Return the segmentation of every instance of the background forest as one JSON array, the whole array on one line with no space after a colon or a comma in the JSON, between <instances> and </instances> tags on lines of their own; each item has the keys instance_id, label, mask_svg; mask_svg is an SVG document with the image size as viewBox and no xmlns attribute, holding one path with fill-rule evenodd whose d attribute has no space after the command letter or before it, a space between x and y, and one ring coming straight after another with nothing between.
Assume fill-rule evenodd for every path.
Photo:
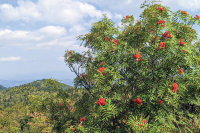
<instances>
[{"instance_id":1,"label":"background forest","mask_svg":"<svg viewBox=\"0 0 200 133\"><path fill-rule=\"evenodd\" d=\"M51 133L53 130L53 133L59 132L60 128L60 121L59 117L61 113L56 113L64 109L59 107L66 105L63 101L67 101L67 106L72 115L66 119L74 120L69 124L68 123L68 128L73 129L71 125L81 125L80 117L82 117L87 113L82 109L77 109L73 107L78 100L80 102L83 97L81 96L87 95L87 91L81 88L76 88L59 82L63 91L70 95L69 96L65 96L66 100L64 100L56 95L60 92L58 89L54 91L51 86L45 88L45 83L48 79L41 79L43 80L38 80L30 83L21 85L16 87L6 88L1 85L0 88L0 132L5 133L32 133L47 132ZM197 116L199 107L191 104L185 104L181 110L190 112ZM43 103L47 103L47 102L52 104L52 108L48 107ZM199 127L193 124L192 128L197 128ZM49 111L54 109L53 113L54 115L49 114L53 112ZM54 119L54 124L49 120ZM189 88L194 87L193 85ZM44 115L48 113L49 115ZM58 110L54 110L55 108ZM125 116L121 116L122 118ZM41 108L46 107L43 109ZM67 113L64 114L67 115Z\"/></svg>"},{"instance_id":2,"label":"background forest","mask_svg":"<svg viewBox=\"0 0 200 133\"><path fill-rule=\"evenodd\" d=\"M51 128L48 124L48 117L42 115L44 114L40 112L31 112L28 108L34 101L38 102L39 102L44 95L47 96L51 96L51 97L56 95L58 91L53 91L49 85L49 87L45 87L46 78L41 80L38 80L30 83L21 85L16 87L7 88L0 85L0 132L6 133L10 132L8 133L14 132L12 133L21 132L50 132ZM69 104L68 109L73 110L72 106L78 98L79 97L80 97L85 93L83 89L77 88L75 89L74 87L61 83L60 83L63 90L66 90L68 94L69 92L70 97L66 100ZM59 105L59 98L55 98L55 104ZM40 106L39 104L36 105ZM34 100L33 99L34 96Z\"/></svg>"}]
</instances>

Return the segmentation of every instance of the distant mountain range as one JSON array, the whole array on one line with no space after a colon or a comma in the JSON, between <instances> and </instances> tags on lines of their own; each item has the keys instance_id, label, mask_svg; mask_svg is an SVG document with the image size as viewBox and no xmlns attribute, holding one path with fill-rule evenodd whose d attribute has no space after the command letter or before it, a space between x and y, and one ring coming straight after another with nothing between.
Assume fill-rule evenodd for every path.
<instances>
[{"instance_id":1,"label":"distant mountain range","mask_svg":"<svg viewBox=\"0 0 200 133\"><path fill-rule=\"evenodd\" d=\"M7 88L21 85L26 84L37 80L4 80L0 79L0 85L1 85ZM74 86L73 82L72 84L73 80L74 79L61 79L63 81L59 81L60 79L57 80L62 83L67 84L71 86Z\"/></svg>"},{"instance_id":2,"label":"distant mountain range","mask_svg":"<svg viewBox=\"0 0 200 133\"><path fill-rule=\"evenodd\" d=\"M38 80L32 81L34 80L20 80L22 81L18 80L20 81L16 80L1 80L0 78L0 91L4 89L9 88L18 87L16 86L24 85L38 81L43 81L47 79ZM62 81L55 79L63 85L66 85L73 88L74 87L74 83L72 83L74 79L62 79Z\"/></svg>"}]
</instances>

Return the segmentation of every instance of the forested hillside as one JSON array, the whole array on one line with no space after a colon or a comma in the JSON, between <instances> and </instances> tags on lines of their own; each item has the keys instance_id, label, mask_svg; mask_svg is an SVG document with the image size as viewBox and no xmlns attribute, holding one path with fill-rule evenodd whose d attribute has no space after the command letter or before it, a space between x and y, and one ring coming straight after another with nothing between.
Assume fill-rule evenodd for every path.
<instances>
[{"instance_id":1,"label":"forested hillside","mask_svg":"<svg viewBox=\"0 0 200 133\"><path fill-rule=\"evenodd\" d=\"M50 127L46 125L48 120L48 117L43 118L41 115L43 115L39 110L41 106L39 104L40 102L41 104L44 99L44 97L50 97L55 100L55 106L60 104L59 101L63 102L63 101L55 95L58 93L58 90L54 91L51 88L51 86L47 87L45 87L46 78L42 80L39 80L26 84L14 87L8 88L1 86L0 87L1 92L0 93L0 132L27 132L25 133L32 132L40 132L45 129L48 133L51 129L46 129ZM70 95L67 100L68 106L71 111L72 107L78 97L82 97L84 93L83 89L75 89L74 87L61 83L60 83L63 90L67 90L65 91ZM30 107L33 107L33 110L29 110ZM37 114L41 114L38 117ZM46 112L48 111L44 111L44 113Z\"/></svg>"},{"instance_id":2,"label":"forested hillside","mask_svg":"<svg viewBox=\"0 0 200 133\"><path fill-rule=\"evenodd\" d=\"M75 88L65 84L59 82L62 88L63 89L59 90L58 85L54 91L51 87L53 86L45 87L46 79L43 79L26 84L10 88L5 88L2 86L3 89L0 93L0 132L7 133L38 133L45 132L52 133L60 132L60 130L70 128L67 132L74 131L73 125L77 125L76 126L80 125L80 117L86 117L90 112L86 110L89 108L89 92L81 88ZM198 114L199 106L195 106L190 104L183 104L181 110L184 111L188 110L195 113L193 114ZM194 85L188 85L187 87L194 91ZM124 119L125 115L123 112L119 117ZM63 95L59 95L59 91L62 92ZM126 98L130 99L131 95ZM78 104L81 106L74 106ZM121 99L125 99L122 96ZM119 123L123 123L120 120Z\"/></svg>"},{"instance_id":3,"label":"forested hillside","mask_svg":"<svg viewBox=\"0 0 200 133\"><path fill-rule=\"evenodd\" d=\"M7 88L1 85L0 86L0 92L4 90L5 89Z\"/></svg>"}]
</instances>

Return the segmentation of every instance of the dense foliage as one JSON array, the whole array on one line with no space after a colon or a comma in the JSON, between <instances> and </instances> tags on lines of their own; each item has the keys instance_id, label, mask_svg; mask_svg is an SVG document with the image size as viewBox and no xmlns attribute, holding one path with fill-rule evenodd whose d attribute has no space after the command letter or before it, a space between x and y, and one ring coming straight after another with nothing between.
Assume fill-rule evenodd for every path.
<instances>
[{"instance_id":1,"label":"dense foliage","mask_svg":"<svg viewBox=\"0 0 200 133\"><path fill-rule=\"evenodd\" d=\"M32 132L30 133L46 131L47 132L52 130L48 122L48 117L44 115L45 114L39 111L37 112L38 107L34 105L35 106L31 106L33 102L37 104L35 105L41 106L37 103L39 103L44 95L47 96L51 97L56 96L57 92L58 91L54 91L50 90L51 86L47 87L45 87L46 78L42 80L39 80L26 84L15 87L7 88L2 86L2 90L0 93L0 132L27 132L25 133ZM73 110L72 106L78 97L80 97L85 93L83 89L75 88L68 85L64 84L61 83L62 89L66 91L70 96L68 100L67 98L67 102L69 103L68 107L72 110ZM28 109L30 107L35 107L34 111L32 111ZM60 101L60 99L55 97L55 101ZM61 104L57 102L56 102L55 104Z\"/></svg>"}]
</instances>

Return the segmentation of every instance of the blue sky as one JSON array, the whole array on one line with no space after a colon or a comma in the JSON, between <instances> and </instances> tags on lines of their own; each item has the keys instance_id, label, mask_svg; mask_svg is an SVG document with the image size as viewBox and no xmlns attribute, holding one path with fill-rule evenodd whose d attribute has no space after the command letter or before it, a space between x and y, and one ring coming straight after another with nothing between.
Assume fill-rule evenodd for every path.
<instances>
[{"instance_id":1,"label":"blue sky","mask_svg":"<svg viewBox=\"0 0 200 133\"><path fill-rule=\"evenodd\" d=\"M140 16L144 9L140 9L141 4L145 1L141 0L100 0L24 0L0 0L0 65L0 79L9 80L36 80L52 78L60 80L65 79L74 79L77 75L71 71L64 61L64 55L66 50L73 50L80 53L89 50L82 45L80 48L81 41L76 39L77 36L90 33L91 24L102 20L104 14L116 24L114 25L122 27L121 20L127 15L134 15L135 20L139 20ZM161 2L155 2L169 7L171 11L175 12L181 9L185 11L192 16L200 15L200 1L194 0L164 0ZM197 30L198 34L200 31L200 27L196 24L191 27Z\"/></svg>"}]
</instances>

